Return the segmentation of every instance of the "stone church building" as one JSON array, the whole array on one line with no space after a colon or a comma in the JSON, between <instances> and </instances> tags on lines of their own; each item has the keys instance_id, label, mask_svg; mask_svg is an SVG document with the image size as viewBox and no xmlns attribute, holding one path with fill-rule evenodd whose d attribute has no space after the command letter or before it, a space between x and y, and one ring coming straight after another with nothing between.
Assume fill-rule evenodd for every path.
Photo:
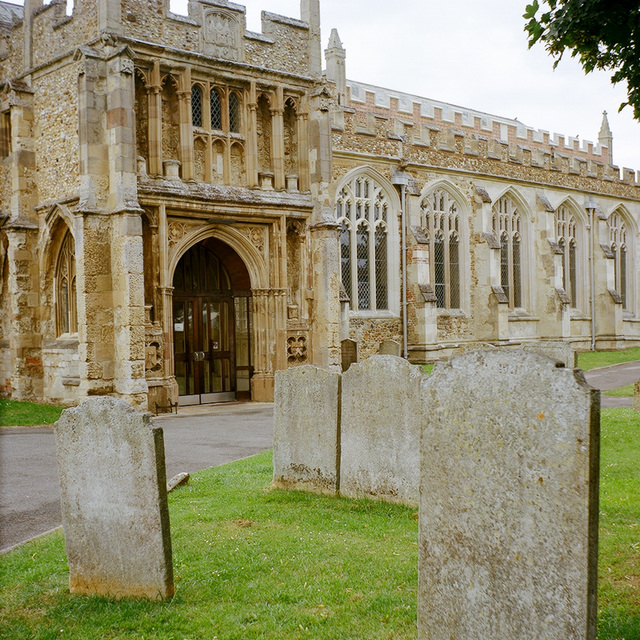
<instances>
[{"instance_id":1,"label":"stone church building","mask_svg":"<svg viewBox=\"0 0 640 640\"><path fill-rule=\"evenodd\" d=\"M301 0L301 17L293 18L262 12L262 33L247 32L244 7L225 0L190 0L188 16L171 14L168 0L77 0L70 15L63 0L26 0L24 8L0 1L0 394L17 398L73 404L89 395L116 395L140 407L243 399L272 400L275 371L307 363L339 368L344 346L357 349L359 359L376 353L384 340L395 340L412 363L433 361L472 341L512 346L540 339L570 341L578 349L640 345L640 286L637 275L640 192L635 173L612 166L612 137L605 115L597 144L549 135L512 120L346 79L344 49L335 29L322 56L318 0Z\"/></svg>"}]
</instances>

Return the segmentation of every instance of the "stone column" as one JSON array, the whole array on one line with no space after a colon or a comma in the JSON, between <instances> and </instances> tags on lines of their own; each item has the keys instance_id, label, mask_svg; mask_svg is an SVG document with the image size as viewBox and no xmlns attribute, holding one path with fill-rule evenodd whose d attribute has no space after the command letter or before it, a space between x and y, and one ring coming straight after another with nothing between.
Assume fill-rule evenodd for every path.
<instances>
[{"instance_id":1,"label":"stone column","mask_svg":"<svg viewBox=\"0 0 640 640\"><path fill-rule=\"evenodd\" d=\"M259 186L258 169L258 154L257 131L257 91L255 82L252 82L249 93L248 108L247 136L246 145L246 158L247 186L251 188L256 188Z\"/></svg>"},{"instance_id":2,"label":"stone column","mask_svg":"<svg viewBox=\"0 0 640 640\"><path fill-rule=\"evenodd\" d=\"M254 364L254 373L251 380L251 396L253 401L271 401L273 397L273 372L270 365L269 349L271 340L268 302L269 290L263 289L252 289L253 319L253 333L252 337L253 349L252 360Z\"/></svg>"},{"instance_id":3,"label":"stone column","mask_svg":"<svg viewBox=\"0 0 640 640\"><path fill-rule=\"evenodd\" d=\"M284 120L283 116L284 112L283 108L284 104L283 87L277 87L275 93L274 106L271 110L272 124L272 146L271 150L272 162L272 166L274 174L274 188L277 190L282 190L286 188L285 171L285 163L284 158L285 154L284 143Z\"/></svg>"},{"instance_id":4,"label":"stone column","mask_svg":"<svg viewBox=\"0 0 640 640\"><path fill-rule=\"evenodd\" d=\"M121 21L122 9L120 0L97 0L98 26L98 33L104 32L118 34L121 32Z\"/></svg>"},{"instance_id":5,"label":"stone column","mask_svg":"<svg viewBox=\"0 0 640 640\"><path fill-rule=\"evenodd\" d=\"M163 175L162 154L162 102L161 91L162 91L159 61L155 61L151 74L151 79L149 84L146 88L148 92L148 122L149 154L149 174L153 176L158 176Z\"/></svg>"},{"instance_id":6,"label":"stone column","mask_svg":"<svg viewBox=\"0 0 640 640\"><path fill-rule=\"evenodd\" d=\"M180 155L182 175L182 179L186 181L194 179L194 165L193 134L191 114L192 109L191 102L191 72L190 68L186 68L181 75L180 82L182 86L182 90L178 92L178 96L180 104Z\"/></svg>"},{"instance_id":7,"label":"stone column","mask_svg":"<svg viewBox=\"0 0 640 640\"><path fill-rule=\"evenodd\" d=\"M39 278L37 252L38 229L36 225L14 223L6 227L8 242L7 255L8 273L7 286L8 292L10 327L9 344L11 361L13 365L11 376L12 398L19 400L38 400L42 398L43 384L43 373L39 309Z\"/></svg>"},{"instance_id":8,"label":"stone column","mask_svg":"<svg viewBox=\"0 0 640 640\"><path fill-rule=\"evenodd\" d=\"M340 313L339 286L340 280L338 270L339 261L338 242L338 227L337 222L330 220L310 226L312 266L313 275L313 287L308 294L313 296L311 322L313 339L312 364L323 367L337 367L341 361L340 334Z\"/></svg>"},{"instance_id":9,"label":"stone column","mask_svg":"<svg viewBox=\"0 0 640 640\"><path fill-rule=\"evenodd\" d=\"M105 70L104 60L97 54L88 49L79 64L78 73L79 157L80 187L80 198L78 209L86 212L95 211L106 203L99 199L104 196L100 186L103 177L109 170L109 160L103 134L103 118L106 108L106 101L101 84L104 80Z\"/></svg>"},{"instance_id":10,"label":"stone column","mask_svg":"<svg viewBox=\"0 0 640 640\"><path fill-rule=\"evenodd\" d=\"M38 226L34 205L37 200L37 191L35 186L35 142L33 136L33 95L29 88L19 90L12 89L3 100L3 110L6 105L9 109L11 138L8 142L11 153L7 160L10 164L11 195L9 216L10 220L5 227L8 241L7 252L7 297L10 328L9 335L10 360L14 366L10 374L13 398L23 400L41 400L43 387L43 374L40 325L40 276L38 266ZM25 9L34 8L32 2Z\"/></svg>"},{"instance_id":11,"label":"stone column","mask_svg":"<svg viewBox=\"0 0 640 640\"><path fill-rule=\"evenodd\" d=\"M339 247L338 240L339 230L328 188L332 180L331 130L329 107L330 96L325 86L321 85L313 92L310 103L309 148L314 150L314 157L310 162L310 188L315 207L310 221L310 242L312 278L313 284L308 297L313 298L312 307L311 325L314 342L312 353L312 364L327 367L339 367L341 361L340 332L340 304Z\"/></svg>"},{"instance_id":12,"label":"stone column","mask_svg":"<svg viewBox=\"0 0 640 640\"><path fill-rule=\"evenodd\" d=\"M109 147L110 208L113 212L111 230L112 235L110 249L112 268L114 339L114 391L138 408L146 408L148 388L145 375L145 352L144 276L141 210L137 200L137 182L136 165L133 61L124 55L109 60L107 86L107 129L111 131L108 139Z\"/></svg>"},{"instance_id":13,"label":"stone column","mask_svg":"<svg viewBox=\"0 0 640 640\"><path fill-rule=\"evenodd\" d=\"M321 77L322 73L321 33L320 28L320 4L319 0L301 0L301 19L309 25L308 55L309 53L309 75L315 78Z\"/></svg>"},{"instance_id":14,"label":"stone column","mask_svg":"<svg viewBox=\"0 0 640 640\"><path fill-rule=\"evenodd\" d=\"M302 111L298 114L297 121L298 143L298 169L299 183L298 187L300 191L308 191L310 187L309 168L309 116L308 111Z\"/></svg>"}]
</instances>

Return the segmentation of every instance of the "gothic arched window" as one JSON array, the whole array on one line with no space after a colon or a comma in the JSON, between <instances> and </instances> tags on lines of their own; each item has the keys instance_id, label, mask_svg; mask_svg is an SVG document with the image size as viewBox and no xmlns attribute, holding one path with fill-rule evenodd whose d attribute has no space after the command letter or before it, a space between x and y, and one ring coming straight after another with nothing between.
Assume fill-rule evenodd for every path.
<instances>
[{"instance_id":1,"label":"gothic arched window","mask_svg":"<svg viewBox=\"0 0 640 640\"><path fill-rule=\"evenodd\" d=\"M558 245L562 251L562 285L564 290L570 298L572 307L577 307L577 292L578 288L577 277L577 252L578 246L576 234L576 219L565 206L559 206L555 213L555 224L556 238Z\"/></svg>"},{"instance_id":2,"label":"gothic arched window","mask_svg":"<svg viewBox=\"0 0 640 640\"><path fill-rule=\"evenodd\" d=\"M495 204L493 212L493 230L500 243L500 283L509 301L509 308L521 307L523 303L522 290L523 279L522 275L523 267L521 221L520 214L514 203L508 196L504 196Z\"/></svg>"},{"instance_id":3,"label":"gothic arched window","mask_svg":"<svg viewBox=\"0 0 640 640\"><path fill-rule=\"evenodd\" d=\"M610 249L613 254L614 260L614 278L615 290L620 294L622 301L623 309L627 309L630 301L629 294L629 257L627 241L627 227L620 213L614 212L608 219L607 223L609 228Z\"/></svg>"},{"instance_id":4,"label":"gothic arched window","mask_svg":"<svg viewBox=\"0 0 640 640\"><path fill-rule=\"evenodd\" d=\"M377 311L389 309L389 290L390 286L389 261L390 250L389 243L389 201L381 185L369 176L360 175L352 179L339 191L336 202L336 216L341 227L340 236L340 262L342 283L350 300L352 311Z\"/></svg>"},{"instance_id":5,"label":"gothic arched window","mask_svg":"<svg viewBox=\"0 0 640 640\"><path fill-rule=\"evenodd\" d=\"M430 279L434 285L438 308L455 309L461 307L460 254L460 217L457 204L445 189L437 189L423 200L421 205L422 211L422 226L429 241L430 271Z\"/></svg>"},{"instance_id":6,"label":"gothic arched window","mask_svg":"<svg viewBox=\"0 0 640 640\"><path fill-rule=\"evenodd\" d=\"M73 236L67 231L62 242L55 270L55 298L57 333L59 335L77 332L76 291L75 248Z\"/></svg>"}]
</instances>

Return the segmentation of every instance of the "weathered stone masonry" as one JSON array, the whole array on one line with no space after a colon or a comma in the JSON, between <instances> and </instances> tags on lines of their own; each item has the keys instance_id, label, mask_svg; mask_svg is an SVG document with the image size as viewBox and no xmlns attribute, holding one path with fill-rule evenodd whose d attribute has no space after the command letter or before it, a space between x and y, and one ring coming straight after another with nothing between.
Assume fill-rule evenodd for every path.
<instances>
[{"instance_id":1,"label":"weathered stone masonry","mask_svg":"<svg viewBox=\"0 0 640 640\"><path fill-rule=\"evenodd\" d=\"M302 0L300 19L263 12L262 33L247 32L244 7L224 0L190 1L188 17L171 14L166 0L76 0L72 16L59 1L26 0L24 8L0 2L0 388L1 394L73 404L90 395L118 395L138 407L242 398L271 400L275 371L306 364L337 368L341 361L341 340L355 340L361 358L374 354L385 339L396 340L414 363L436 360L475 340L510 346L541 339L570 341L575 348L613 348L640 343L639 284L636 274L640 193L634 172L612 166L612 137L605 117L597 145L547 134L513 121L346 79L346 55L336 31L332 32L322 72L319 0Z\"/></svg>"}]
</instances>

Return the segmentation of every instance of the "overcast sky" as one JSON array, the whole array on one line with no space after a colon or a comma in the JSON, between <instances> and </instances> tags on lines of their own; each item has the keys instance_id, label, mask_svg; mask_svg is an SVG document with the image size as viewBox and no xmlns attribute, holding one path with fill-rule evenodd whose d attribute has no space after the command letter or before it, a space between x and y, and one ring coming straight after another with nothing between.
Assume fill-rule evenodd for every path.
<instances>
[{"instance_id":1,"label":"overcast sky","mask_svg":"<svg viewBox=\"0 0 640 640\"><path fill-rule=\"evenodd\" d=\"M603 111L607 111L614 138L614 163L640 171L640 124L633 120L629 107L618 113L618 107L626 98L625 86L611 86L608 74L600 72L585 76L577 62L567 57L554 72L552 60L540 46L528 50L522 15L529 0L405 0L396 4L387 0L321 0L323 50L327 44L331 29L337 28L347 53L347 78L446 102L496 115L518 119L528 126L597 142ZM245 0L248 28L260 32L260 11L265 10L296 18L300 16L300 0ZM175 11L186 13L187 0L170 0Z\"/></svg>"}]
</instances>

